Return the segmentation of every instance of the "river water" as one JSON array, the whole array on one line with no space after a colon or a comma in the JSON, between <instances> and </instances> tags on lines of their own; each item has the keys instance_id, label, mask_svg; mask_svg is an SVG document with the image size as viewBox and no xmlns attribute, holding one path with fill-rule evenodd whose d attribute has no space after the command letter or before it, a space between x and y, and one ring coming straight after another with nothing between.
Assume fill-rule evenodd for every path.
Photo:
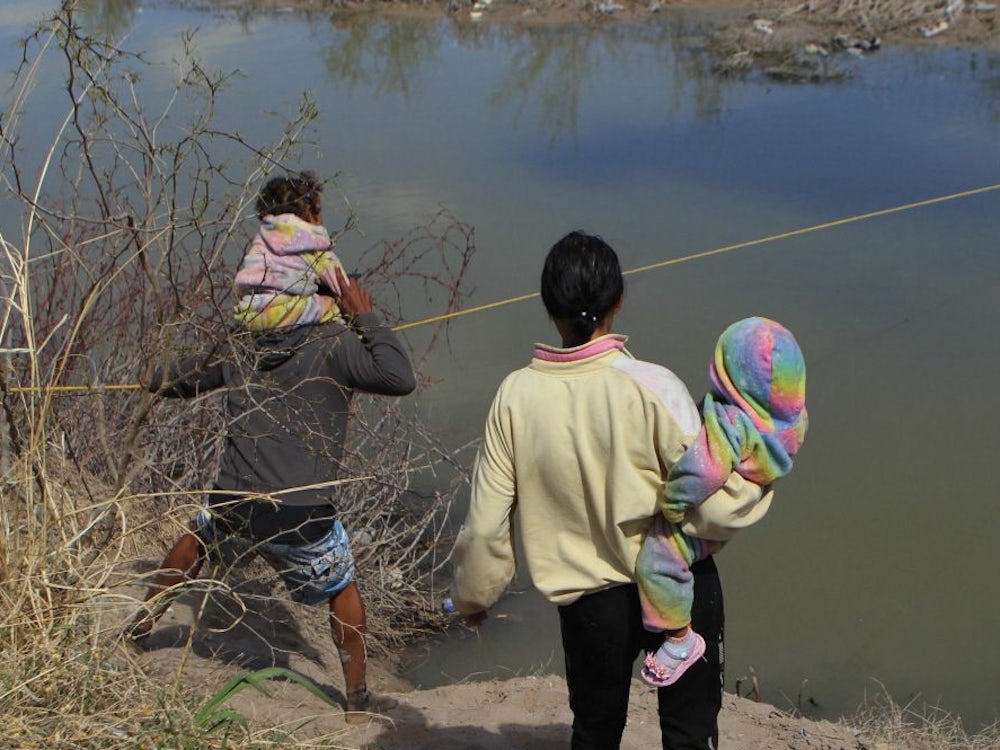
<instances>
[{"instance_id":1,"label":"river water","mask_svg":"<svg viewBox=\"0 0 1000 750\"><path fill-rule=\"evenodd\" d=\"M1000 52L953 48L890 48L851 63L855 76L822 87L713 77L697 25L684 15L663 15L644 27L517 29L467 23L303 18L290 13L248 19L121 2L99 4L96 18L167 69L183 30L198 26L195 43L208 67L241 70L222 116L252 137L270 132L265 111L291 110L306 87L315 97L321 114L302 164L338 178L364 233L345 236L339 252L349 265L371 242L397 236L444 208L476 229L470 306L535 291L544 251L563 233L577 227L604 235L627 269L1000 181ZM636 356L670 366L700 396L713 341L728 322L755 313L779 319L796 333L809 363L810 432L793 474L782 482L769 518L731 543L718 559L727 595L727 690L756 673L766 699L783 708L836 718L884 688L898 701L934 704L962 716L972 730L1000 715L992 671L1000 662L1000 597L994 543L1000 532L999 495L994 485L1000 370L996 289L1000 280L1000 193L992 192L831 228L630 276L620 328ZM476 438L499 379L528 360L532 341L556 339L538 300L530 300L453 322L449 344L427 367L440 381L421 395L420 407L453 447ZM522 582L477 636L462 632L417 654L409 677L422 685L562 668L555 612ZM0 40L5 71L19 58L13 42L43 11L36 2L0 2Z\"/></svg>"}]
</instances>

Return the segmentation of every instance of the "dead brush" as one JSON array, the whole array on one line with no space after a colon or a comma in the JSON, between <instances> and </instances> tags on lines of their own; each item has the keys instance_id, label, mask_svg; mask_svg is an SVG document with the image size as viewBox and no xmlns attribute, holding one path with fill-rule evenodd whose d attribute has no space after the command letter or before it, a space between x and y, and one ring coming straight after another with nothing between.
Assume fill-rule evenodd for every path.
<instances>
[{"instance_id":1,"label":"dead brush","mask_svg":"<svg viewBox=\"0 0 1000 750\"><path fill-rule=\"evenodd\" d=\"M888 750L892 748L904 748L908 750L995 750L1000 747L1000 724L996 723L971 734L964 727L961 718L943 710L925 705L916 698L902 705L895 701L884 686L880 685L874 696L866 698L865 703L850 723L855 727L862 747L866 750Z\"/></svg>"},{"instance_id":2,"label":"dead brush","mask_svg":"<svg viewBox=\"0 0 1000 750\"><path fill-rule=\"evenodd\" d=\"M785 17L806 18L818 26L841 26L846 22L860 33L871 35L882 35L914 26L940 14L944 6L943 2L937 5L916 0L807 0L803 2L793 0L780 6L780 14Z\"/></svg>"},{"instance_id":3,"label":"dead brush","mask_svg":"<svg viewBox=\"0 0 1000 750\"><path fill-rule=\"evenodd\" d=\"M96 507L81 496L77 472L47 446L27 443L18 456L7 452L0 506L4 542L0 550L0 653L0 722L4 727L4 746L14 748L135 748L137 738L182 739L191 723L179 718L187 711L188 701L182 694L166 700L161 687L147 678L109 636L116 625L102 602L115 554L110 546L98 557L90 544L78 544ZM158 709L169 703L171 720Z\"/></svg>"},{"instance_id":4,"label":"dead brush","mask_svg":"<svg viewBox=\"0 0 1000 750\"><path fill-rule=\"evenodd\" d=\"M287 119L277 120L273 142L255 145L214 125L216 107L227 91L228 76L202 69L191 36L185 39L186 54L176 65L173 96L150 99L141 84L148 62L80 28L73 3L65 3L24 42L24 59L0 115L0 175L7 203L20 206L20 232L0 232L0 659L0 720L5 748L211 747L221 740L194 719L212 686L183 687L180 680L148 675L141 660L123 647L118 632L138 603L139 585L210 488L225 422L218 395L182 404L167 403L137 387L150 368L190 346L227 337L231 307L229 254L246 242L243 221L258 187L273 169L297 169L305 134L317 111L307 96ZM361 399L348 442L348 475L359 480L341 498L346 527L366 532L356 543L375 649L435 627L448 509L464 463L444 448L407 405ZM388 320L398 321L412 295L432 290L437 312L447 312L461 301L463 275L475 247L472 230L443 211L398 241L375 244L365 258L368 283ZM64 93L65 116L55 118L51 143L41 156L16 149L23 128L54 121L33 109L35 87L48 86ZM242 727L224 739L228 747L257 747L288 740L276 727ZM437 491L419 497L409 489L417 473L438 475ZM444 330L437 327L415 345L414 360L421 364ZM202 586L228 591L223 567ZM63 63L61 81L41 81L36 74L56 75L53 56Z\"/></svg>"},{"instance_id":5,"label":"dead brush","mask_svg":"<svg viewBox=\"0 0 1000 750\"><path fill-rule=\"evenodd\" d=\"M837 29L871 38L892 34L905 34L913 31L922 25L932 25L945 15L950 4L942 0L938 2L920 2L916 0L804 0L787 0L779 5L775 12L779 17L809 21L815 28L827 30Z\"/></svg>"}]
</instances>

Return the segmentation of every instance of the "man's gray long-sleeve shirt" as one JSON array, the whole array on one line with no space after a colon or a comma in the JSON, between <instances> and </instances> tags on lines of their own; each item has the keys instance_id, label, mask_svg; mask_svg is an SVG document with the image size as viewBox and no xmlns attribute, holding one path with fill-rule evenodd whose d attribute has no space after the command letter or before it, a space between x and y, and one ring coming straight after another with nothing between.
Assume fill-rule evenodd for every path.
<instances>
[{"instance_id":1,"label":"man's gray long-sleeve shirt","mask_svg":"<svg viewBox=\"0 0 1000 750\"><path fill-rule=\"evenodd\" d=\"M329 504L334 493L332 487L306 488L339 478L350 402L355 390L390 396L403 396L415 389L416 381L412 366L400 339L371 312L356 316L349 327L339 322L299 327L287 332L276 331L239 343L245 332L216 350L211 357L190 355L155 372L148 389L170 397L190 397L221 387L227 387L228 433L217 480L217 488L238 493L275 493L285 504L301 506Z\"/></svg>"}]
</instances>

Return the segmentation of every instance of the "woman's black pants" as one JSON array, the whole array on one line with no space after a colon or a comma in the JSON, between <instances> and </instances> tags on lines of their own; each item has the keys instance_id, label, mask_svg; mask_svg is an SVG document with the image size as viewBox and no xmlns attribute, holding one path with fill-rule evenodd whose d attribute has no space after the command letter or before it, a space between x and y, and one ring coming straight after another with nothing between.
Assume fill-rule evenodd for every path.
<instances>
[{"instance_id":1,"label":"woman's black pants","mask_svg":"<svg viewBox=\"0 0 1000 750\"><path fill-rule=\"evenodd\" d=\"M574 716L571 750L615 750L619 748L626 721L634 662L639 655L658 648L664 637L663 633L650 633L643 627L636 585L621 585L583 596L572 604L559 607L570 706ZM706 646L705 658L689 668L677 683L657 690L663 750L715 750L718 746L718 715L722 703L724 614L721 584L714 561L711 557L692 565L694 577L694 601L692 611L692 627L705 638Z\"/></svg>"}]
</instances>

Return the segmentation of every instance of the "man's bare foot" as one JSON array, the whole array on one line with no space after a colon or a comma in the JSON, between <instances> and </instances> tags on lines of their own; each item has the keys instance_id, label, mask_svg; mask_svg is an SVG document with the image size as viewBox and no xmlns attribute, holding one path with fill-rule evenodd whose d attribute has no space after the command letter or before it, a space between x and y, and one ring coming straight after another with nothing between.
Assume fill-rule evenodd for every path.
<instances>
[{"instance_id":1,"label":"man's bare foot","mask_svg":"<svg viewBox=\"0 0 1000 750\"><path fill-rule=\"evenodd\" d=\"M398 705L398 701L392 698L373 694L367 688L348 692L347 705L345 712L345 721L349 724L357 725L365 724L390 710Z\"/></svg>"},{"instance_id":2,"label":"man's bare foot","mask_svg":"<svg viewBox=\"0 0 1000 750\"><path fill-rule=\"evenodd\" d=\"M140 612L135 617L130 624L123 628L120 635L128 642L137 644L148 638L154 626L154 622L150 614L146 612Z\"/></svg>"}]
</instances>

